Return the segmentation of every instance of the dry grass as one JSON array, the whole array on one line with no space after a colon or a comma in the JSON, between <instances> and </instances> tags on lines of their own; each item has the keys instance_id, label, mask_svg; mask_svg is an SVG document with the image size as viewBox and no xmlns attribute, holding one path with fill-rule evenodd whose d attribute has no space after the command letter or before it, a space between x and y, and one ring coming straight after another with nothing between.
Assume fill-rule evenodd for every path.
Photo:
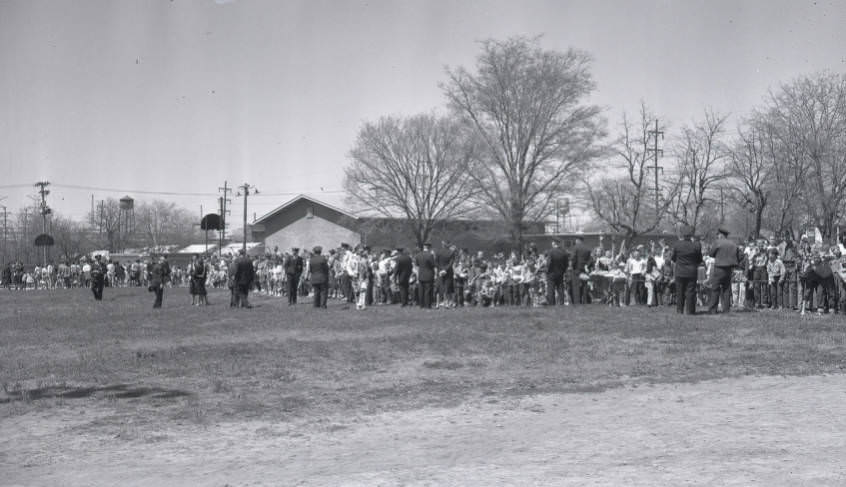
<instances>
[{"instance_id":1,"label":"dry grass","mask_svg":"<svg viewBox=\"0 0 846 487\"><path fill-rule=\"evenodd\" d=\"M699 316L683 319L666 309L588 307L572 308L509 308L444 311L376 307L360 313L333 302L325 312L303 304L291 310L282 299L255 298L253 310L230 310L222 293L211 294L212 307L192 308L185 290L167 290L164 310L151 310L152 296L139 289L106 290L105 302L95 303L86 291L75 290L46 293L0 293L0 416L18 415L36 408L61 408L70 401L93 400L114 408L113 425L131 416L136 425L145 421L209 423L253 418L322 420L336 415L358 415L382 411L457 404L465 400L551 392L596 391L628 384L693 381L743 375L794 375L840 373L846 366L846 319L837 315L803 319L792 313L735 314L723 317Z\"/></svg>"}]
</instances>

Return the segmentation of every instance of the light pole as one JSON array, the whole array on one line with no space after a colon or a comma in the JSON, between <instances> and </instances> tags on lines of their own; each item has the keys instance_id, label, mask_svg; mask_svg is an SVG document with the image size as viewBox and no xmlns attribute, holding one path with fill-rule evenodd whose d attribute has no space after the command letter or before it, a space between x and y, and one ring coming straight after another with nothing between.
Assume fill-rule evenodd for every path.
<instances>
[{"instance_id":1,"label":"light pole","mask_svg":"<svg viewBox=\"0 0 846 487\"><path fill-rule=\"evenodd\" d=\"M239 187L239 191L236 196L244 196L243 219L243 241L242 248L246 255L247 245L247 235L248 231L247 227L248 203L248 196L251 194L258 194L259 192L255 186L248 183L245 183Z\"/></svg>"}]
</instances>

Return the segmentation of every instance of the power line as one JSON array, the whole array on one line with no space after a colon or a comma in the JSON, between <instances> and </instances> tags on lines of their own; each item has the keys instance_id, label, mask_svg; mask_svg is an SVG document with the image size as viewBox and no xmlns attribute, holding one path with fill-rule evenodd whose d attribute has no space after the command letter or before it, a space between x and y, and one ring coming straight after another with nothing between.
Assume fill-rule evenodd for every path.
<instances>
[{"instance_id":1,"label":"power line","mask_svg":"<svg viewBox=\"0 0 846 487\"><path fill-rule=\"evenodd\" d=\"M161 191L137 189L117 188L113 188L71 184L51 183L52 187L90 191L143 194L173 196L212 196L217 197L219 193L207 192L189 192ZM254 196L289 196L308 193L316 194L327 193L325 194L342 193L346 191L342 189L316 190L282 191L263 193ZM9 188L18 188L31 187L31 184L12 184L10 185L0 185L0 189Z\"/></svg>"},{"instance_id":2,"label":"power line","mask_svg":"<svg viewBox=\"0 0 846 487\"><path fill-rule=\"evenodd\" d=\"M70 189L76 189L90 191L126 193L160 195L181 196L216 196L218 193L181 192L159 191L132 189L127 189L111 188L77 185L54 183L53 186L56 187Z\"/></svg>"}]
</instances>

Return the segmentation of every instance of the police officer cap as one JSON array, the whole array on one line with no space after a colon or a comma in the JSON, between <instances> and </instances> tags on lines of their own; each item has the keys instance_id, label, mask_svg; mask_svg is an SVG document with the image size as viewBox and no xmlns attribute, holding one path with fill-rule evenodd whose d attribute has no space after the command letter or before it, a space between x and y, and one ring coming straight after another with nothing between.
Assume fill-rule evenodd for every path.
<instances>
[{"instance_id":1,"label":"police officer cap","mask_svg":"<svg viewBox=\"0 0 846 487\"><path fill-rule=\"evenodd\" d=\"M433 245L429 242L426 242L422 245L425 247L430 247Z\"/></svg>"},{"instance_id":2,"label":"police officer cap","mask_svg":"<svg viewBox=\"0 0 846 487\"><path fill-rule=\"evenodd\" d=\"M718 230L719 233L725 236L727 236L731 233L726 228L722 227L721 226Z\"/></svg>"}]
</instances>

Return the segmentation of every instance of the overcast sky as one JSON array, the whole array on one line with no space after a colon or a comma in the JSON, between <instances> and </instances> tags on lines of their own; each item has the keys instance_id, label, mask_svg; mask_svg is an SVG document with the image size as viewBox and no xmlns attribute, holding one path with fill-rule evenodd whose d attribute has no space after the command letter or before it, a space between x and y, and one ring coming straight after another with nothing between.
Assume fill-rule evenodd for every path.
<instances>
[{"instance_id":1,"label":"overcast sky","mask_svg":"<svg viewBox=\"0 0 846 487\"><path fill-rule=\"evenodd\" d=\"M2 187L45 180L65 185L165 192L215 193L222 182L255 184L264 195L251 199L249 213L264 214L299 191L341 205L342 169L361 123L385 115L405 115L442 108L445 100L439 87L446 66L473 66L482 39L542 35L541 45L548 49L580 48L593 54L597 90L591 100L605 107L612 130L623 110L636 110L641 98L675 129L701 115L705 106L740 117L761 101L767 90L799 75L823 70L846 71L846 1L440 1L66 0L0 0L0 198L0 204L17 210L35 189ZM54 187L48 200L55 211L81 219L88 210L92 193L97 200L123 193ZM217 203L214 195L164 196L188 207L210 211ZM129 193L139 199L152 199L153 195Z\"/></svg>"}]
</instances>

